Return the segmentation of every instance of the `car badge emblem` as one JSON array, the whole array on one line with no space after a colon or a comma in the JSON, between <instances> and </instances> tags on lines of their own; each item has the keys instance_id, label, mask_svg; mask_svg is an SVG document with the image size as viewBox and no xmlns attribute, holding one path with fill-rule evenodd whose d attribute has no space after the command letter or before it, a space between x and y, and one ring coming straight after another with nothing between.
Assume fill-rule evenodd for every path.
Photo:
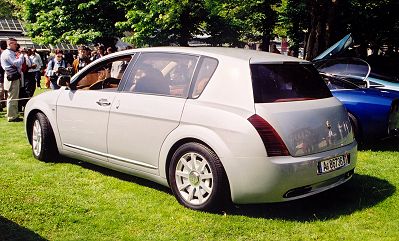
<instances>
[{"instance_id":1,"label":"car badge emblem","mask_svg":"<svg viewBox=\"0 0 399 241\"><path fill-rule=\"evenodd\" d=\"M326 123L326 127L330 130L331 130L331 125L327 119Z\"/></svg>"}]
</instances>

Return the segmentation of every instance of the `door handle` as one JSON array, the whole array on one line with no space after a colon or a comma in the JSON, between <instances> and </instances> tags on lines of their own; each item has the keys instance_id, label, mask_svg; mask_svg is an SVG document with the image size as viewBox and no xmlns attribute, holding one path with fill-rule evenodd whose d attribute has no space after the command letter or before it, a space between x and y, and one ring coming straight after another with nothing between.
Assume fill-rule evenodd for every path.
<instances>
[{"instance_id":1,"label":"door handle","mask_svg":"<svg viewBox=\"0 0 399 241\"><path fill-rule=\"evenodd\" d=\"M101 99L95 102L97 103L97 104L101 106L108 106L112 104L106 99Z\"/></svg>"}]
</instances>

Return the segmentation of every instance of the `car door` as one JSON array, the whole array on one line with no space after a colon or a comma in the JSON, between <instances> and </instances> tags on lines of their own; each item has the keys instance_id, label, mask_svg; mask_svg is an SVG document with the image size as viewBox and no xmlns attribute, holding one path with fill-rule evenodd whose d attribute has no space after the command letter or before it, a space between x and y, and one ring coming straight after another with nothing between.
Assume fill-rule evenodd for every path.
<instances>
[{"instance_id":1,"label":"car door","mask_svg":"<svg viewBox=\"0 0 399 241\"><path fill-rule=\"evenodd\" d=\"M108 140L109 161L114 164L142 171L149 173L158 174L158 158L161 146L168 134L179 125L180 118L186 101L191 80L195 66L198 60L198 56L180 54L164 53L142 53L133 67L130 75L122 92L115 99L112 105L110 112L107 141Z\"/></svg>"},{"instance_id":2,"label":"car door","mask_svg":"<svg viewBox=\"0 0 399 241\"><path fill-rule=\"evenodd\" d=\"M85 69L74 78L71 84L71 90L66 89L62 91L57 102L57 120L60 137L62 142L63 150L82 155L102 161L107 161L107 145L106 140L109 112L118 90L122 77L127 65L132 57L130 54L113 58L105 58L87 69Z\"/></svg>"}]
</instances>

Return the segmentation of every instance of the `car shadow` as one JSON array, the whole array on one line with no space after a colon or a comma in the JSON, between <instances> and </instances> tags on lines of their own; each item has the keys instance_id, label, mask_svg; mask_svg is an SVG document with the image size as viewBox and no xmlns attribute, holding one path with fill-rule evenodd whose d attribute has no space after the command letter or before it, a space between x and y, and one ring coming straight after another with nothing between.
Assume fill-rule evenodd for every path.
<instances>
[{"instance_id":1,"label":"car shadow","mask_svg":"<svg viewBox=\"0 0 399 241\"><path fill-rule=\"evenodd\" d=\"M389 183L388 181L371 176L355 174L350 181L340 186L324 192L305 198L288 202L265 204L241 205L229 204L224 206L219 214L226 215L237 215L257 218L278 219L305 222L310 221L334 219L344 215L348 215L357 211L374 206L383 201L394 194L396 190L395 186ZM173 195L170 189L154 182L85 162L74 159L63 157L61 162L75 164L88 169L101 173L101 174L117 178L121 180L131 182L163 192L166 194Z\"/></svg>"},{"instance_id":2,"label":"car shadow","mask_svg":"<svg viewBox=\"0 0 399 241\"><path fill-rule=\"evenodd\" d=\"M370 150L373 151L382 151L399 152L399 138L397 137L390 137L392 138L388 138L372 143L363 145L358 149L364 151Z\"/></svg>"},{"instance_id":3,"label":"car shadow","mask_svg":"<svg viewBox=\"0 0 399 241\"><path fill-rule=\"evenodd\" d=\"M0 217L0 240L19 241L43 241L47 240L36 233L13 222L1 216Z\"/></svg>"},{"instance_id":4,"label":"car shadow","mask_svg":"<svg viewBox=\"0 0 399 241\"><path fill-rule=\"evenodd\" d=\"M112 177L117 178L124 181L131 182L147 187L152 188L165 193L170 194L171 194L171 190L169 188L159 184L142 178L127 174L107 168L90 163L67 157L62 157L56 162L59 163L68 163L78 165L82 167L93 171L98 172L104 175Z\"/></svg>"},{"instance_id":5,"label":"car shadow","mask_svg":"<svg viewBox=\"0 0 399 241\"><path fill-rule=\"evenodd\" d=\"M350 181L338 187L303 199L280 203L249 205L238 205L229 207L224 211L228 215L240 215L258 218L277 219L304 222L323 220L335 219L343 215L347 215L376 205L395 193L396 188L387 181L372 176L355 174Z\"/></svg>"}]
</instances>

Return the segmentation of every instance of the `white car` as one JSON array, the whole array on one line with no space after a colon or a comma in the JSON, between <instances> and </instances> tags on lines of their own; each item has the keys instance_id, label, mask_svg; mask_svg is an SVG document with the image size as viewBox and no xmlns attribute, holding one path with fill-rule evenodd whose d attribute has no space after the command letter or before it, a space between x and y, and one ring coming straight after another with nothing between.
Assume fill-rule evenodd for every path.
<instances>
[{"instance_id":1,"label":"white car","mask_svg":"<svg viewBox=\"0 0 399 241\"><path fill-rule=\"evenodd\" d=\"M30 100L25 109L26 132L35 157L43 161L56 161L58 154L83 160L151 180L171 188L178 201L184 206L198 210L214 210L221 207L226 199L238 204L288 201L312 195L344 183L353 175L357 157L357 146L345 108L331 93L310 62L281 55L249 50L225 48L201 48L161 47L130 50L111 54L93 62L71 78L65 75L59 78L61 89L44 93Z\"/></svg>"}]
</instances>

